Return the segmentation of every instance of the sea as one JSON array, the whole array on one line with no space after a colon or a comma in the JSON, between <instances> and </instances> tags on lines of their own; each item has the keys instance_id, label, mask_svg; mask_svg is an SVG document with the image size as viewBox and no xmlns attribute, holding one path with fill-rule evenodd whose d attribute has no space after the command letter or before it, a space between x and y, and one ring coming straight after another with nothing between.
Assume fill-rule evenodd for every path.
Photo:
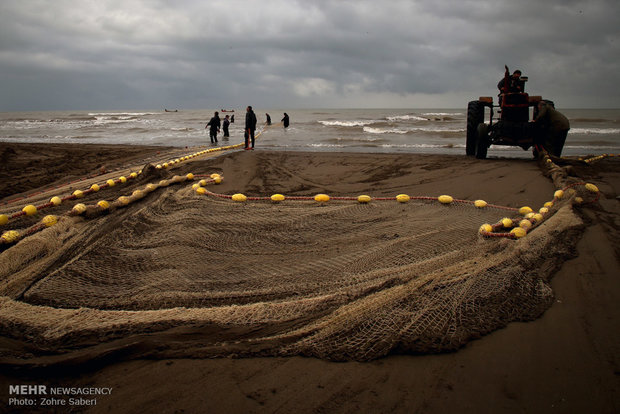
<instances>
[{"instance_id":1,"label":"sea","mask_svg":"<svg viewBox=\"0 0 620 414\"><path fill-rule=\"evenodd\" d=\"M465 154L466 108L448 109L259 109L255 110L258 121L256 147L270 150L387 153ZM235 122L230 125L230 139L224 140L220 132L218 145L230 145L242 142L245 116L245 108L221 110L215 109L193 110L145 110L10 112L0 113L0 142L123 144L188 147L211 146L205 125L217 110L222 120L225 115L235 115ZM562 155L582 156L620 153L620 109L562 109L572 125ZM488 157L507 157L530 158L532 153L515 147L493 146L488 150ZM289 116L291 125L285 129L279 123L285 111ZM271 115L272 126L265 126L267 112Z\"/></svg>"}]
</instances>

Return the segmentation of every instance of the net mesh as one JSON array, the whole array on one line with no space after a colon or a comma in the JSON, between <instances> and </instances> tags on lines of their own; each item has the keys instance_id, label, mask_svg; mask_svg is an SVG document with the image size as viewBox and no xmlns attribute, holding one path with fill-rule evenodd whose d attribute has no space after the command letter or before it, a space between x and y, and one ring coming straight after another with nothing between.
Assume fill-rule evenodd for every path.
<instances>
[{"instance_id":1,"label":"net mesh","mask_svg":"<svg viewBox=\"0 0 620 414\"><path fill-rule=\"evenodd\" d=\"M147 200L92 220L64 216L57 225L34 234L2 253L0 327L7 337L25 338L43 349L80 347L133 334L151 333L188 325L202 332L198 345L170 345L157 352L165 354L175 347L175 355L310 355L333 360L370 360L394 352L437 352L456 349L468 341L514 321L535 319L553 302L553 294L547 282L551 273L571 251L582 221L572 212L570 197L552 207L552 215L520 241L482 238L477 231L482 223L495 223L509 213L496 207L476 208L471 204L455 202L445 206L433 200L385 201L362 204L352 201L301 201L237 203L227 199L196 194L187 182L162 188Z\"/></svg>"}]
</instances>

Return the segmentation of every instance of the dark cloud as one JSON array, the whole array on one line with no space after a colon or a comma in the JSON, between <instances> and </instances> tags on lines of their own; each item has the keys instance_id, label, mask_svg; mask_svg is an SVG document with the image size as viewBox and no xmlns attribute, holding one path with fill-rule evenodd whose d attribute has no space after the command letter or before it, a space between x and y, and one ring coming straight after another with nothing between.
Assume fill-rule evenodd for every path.
<instances>
[{"instance_id":1,"label":"dark cloud","mask_svg":"<svg viewBox=\"0 0 620 414\"><path fill-rule=\"evenodd\" d=\"M23 0L0 2L0 73L3 93L0 99L0 110L158 108L163 106L193 108L242 107L249 102L266 107L400 106L423 107L428 106L463 107L468 99L496 93L495 85L503 73L503 64L522 69L530 78L528 90L552 98L562 107L620 106L620 91L615 86L620 80L620 33L617 22L620 5L613 0L573 1L396 1L392 2L350 1L273 1L251 2L231 0L219 2L187 1L40 1Z\"/></svg>"}]
</instances>

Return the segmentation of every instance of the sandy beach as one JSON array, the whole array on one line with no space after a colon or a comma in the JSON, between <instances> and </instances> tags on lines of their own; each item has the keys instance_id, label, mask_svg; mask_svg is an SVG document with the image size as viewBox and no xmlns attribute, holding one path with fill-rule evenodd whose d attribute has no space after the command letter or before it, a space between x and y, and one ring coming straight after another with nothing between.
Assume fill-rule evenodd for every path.
<instances>
[{"instance_id":1,"label":"sandy beach","mask_svg":"<svg viewBox=\"0 0 620 414\"><path fill-rule=\"evenodd\" d=\"M191 154L196 149L128 146L0 144L0 212L7 213L123 175L142 170L135 179L87 194L79 201L88 205L130 194L150 183L160 183L153 193L135 198L128 207L114 204L108 213L92 208L83 215L71 215L64 202L32 217L15 218L1 229L33 227L45 213L64 217L59 223L2 249L2 298L0 352L2 404L9 412L27 412L8 403L9 384L29 384L72 387L112 387L112 394L98 397L95 406L57 407L55 412L379 413L617 412L620 408L619 260L618 203L620 160L613 156L589 163L555 160L556 170L537 160L498 158L481 161L467 156L392 154L226 151L206 153L157 170L153 166ZM600 191L599 200L581 205L559 200L544 221L522 239L482 238L477 229L527 205L538 211L565 183L594 183ZM190 185L214 173L223 175L223 182L203 187L223 197L241 193L251 198L283 194L288 201L250 200L242 204L219 196L197 195ZM482 211L466 203L481 199L496 207ZM323 205L311 199L320 192L337 198ZM399 194L413 196L408 205L385 199ZM355 200L361 193L378 199L365 206ZM458 200L448 206L437 202L441 194ZM24 255L19 249L33 253L23 264L10 264ZM50 412L39 406L28 412Z\"/></svg>"}]
</instances>

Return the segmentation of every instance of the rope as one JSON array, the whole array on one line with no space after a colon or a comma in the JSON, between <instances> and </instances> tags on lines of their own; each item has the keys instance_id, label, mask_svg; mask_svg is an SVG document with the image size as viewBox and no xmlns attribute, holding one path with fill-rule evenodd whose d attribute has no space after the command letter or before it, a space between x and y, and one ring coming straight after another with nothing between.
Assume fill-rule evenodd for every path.
<instances>
[{"instance_id":1,"label":"rope","mask_svg":"<svg viewBox=\"0 0 620 414\"><path fill-rule=\"evenodd\" d=\"M88 189L80 190L76 190L73 194L59 197L57 204L51 201L37 206L28 205L23 207L21 211L14 212L0 215L0 226L2 226L10 221L24 216L36 214L38 211L55 206L65 201L74 200L106 188L117 184L126 182L127 178L123 176L114 180L110 179L101 184L95 184ZM244 143L237 144L208 149L183 156L170 161L157 163L156 169L166 169L179 163L184 162L199 156L219 151L224 151L243 147ZM12 199L0 205L7 205L43 194L54 189L58 189L108 173L106 172L80 178L59 186L53 187L25 196ZM263 133L266 128L275 127L282 124L281 122L269 126L265 124L255 136L256 139ZM136 178L143 170L129 174L129 179Z\"/></svg>"},{"instance_id":2,"label":"rope","mask_svg":"<svg viewBox=\"0 0 620 414\"><path fill-rule=\"evenodd\" d=\"M206 190L204 194L219 198L232 199L236 201L281 201L285 200L300 201L309 201L313 200L323 202L331 200L338 201L355 201L367 203L373 201L393 201L406 202L410 200L431 201L438 201L443 204L458 203L475 205L477 201L454 199L449 196L430 197L426 196L415 196L411 197L403 194L395 197L345 196L338 196L330 197L326 195L306 196L281 196L282 200L274 200L274 196L269 197L261 196L254 196L248 197L242 194L237 195L240 200L235 200L235 195L219 194ZM122 176L116 179L110 179L101 184L93 184L89 189L73 191L73 194L62 197L54 197L48 202L37 206L31 205L24 206L21 211L5 214L0 214L0 227L11 221L21 217L33 215L39 211L56 206L65 201L74 200L106 188L127 182L128 178ZM187 155L165 162L156 164L156 169L166 169L178 163L187 161L198 156L218 151L223 151L245 147L245 142L232 145L212 148ZM509 233L502 232L498 233L496 227L490 225L491 231L486 230L485 223L478 232L485 237L502 237L517 238L522 237L543 221L539 219L534 221L526 217L531 225L518 226L525 229L525 233L513 230ZM553 167L560 168L553 161L545 148L539 149L540 157ZM21 197L10 200L0 205L6 205L42 194L50 190L42 190L25 197ZM483 201L484 206L515 212L520 210L512 207L489 204ZM60 188L102 175L102 173L78 179L52 189ZM268 128L280 126L282 122L270 125L265 124L255 136L256 139ZM565 191L581 185L586 187L591 184L581 182L570 184L561 190ZM583 161L589 163L611 156L615 154L603 154L603 155ZM15 241L14 231L9 231L13 236L0 238L0 244L8 240ZM135 179L143 170L129 174L129 179ZM596 198L585 203L594 203L599 200L600 194L596 188ZM216 182L211 174L207 183ZM442 197L449 197L449 202L442 201ZM544 216L547 212L541 213L542 209L538 213ZM207 175L197 175L197 177L207 177ZM561 197L554 196L554 201Z\"/></svg>"},{"instance_id":3,"label":"rope","mask_svg":"<svg viewBox=\"0 0 620 414\"><path fill-rule=\"evenodd\" d=\"M355 201L360 202L360 196L329 196L329 200L342 201ZM285 196L285 200L298 201L317 201L315 196ZM409 200L430 201L439 201L440 197L426 196L408 196ZM246 196L246 199L250 201L273 201L273 196ZM398 201L398 196L390 197L370 197L369 201L377 201L381 202L388 201ZM229 199L233 199L234 195L220 194L207 190L207 194L214 197ZM497 205L493 204L486 204L489 207L511 211L518 211L518 208ZM475 201L459 199L451 199L453 200L450 202L474 205Z\"/></svg>"},{"instance_id":4,"label":"rope","mask_svg":"<svg viewBox=\"0 0 620 414\"><path fill-rule=\"evenodd\" d=\"M587 164L593 163L594 162L599 161L605 158L611 157L615 157L620 156L620 154L603 154L598 156L597 156L587 159L583 159L583 163L584 162Z\"/></svg>"},{"instance_id":5,"label":"rope","mask_svg":"<svg viewBox=\"0 0 620 414\"><path fill-rule=\"evenodd\" d=\"M70 210L63 215L66 216L84 216L89 218L93 218L109 212L119 208L125 207L133 202L142 199L147 194L160 188L166 187L172 184L194 179L194 175L190 173L184 176L175 176L168 180L163 180L157 184L149 183L141 190L136 190L129 196L122 196L110 203L104 200L100 201L94 205L77 204ZM53 216L46 216L38 223L21 232L14 230L5 231L0 237L0 246L5 245L13 244L45 228L53 225L57 223L59 217ZM32 215L24 211L14 214L11 218L27 215ZM214 179L203 180L205 185L218 182ZM53 206L56 204L48 203L36 208L38 209ZM64 198L73 200L79 197L73 195ZM90 191L85 191L84 194L95 191L91 189ZM88 211L88 215L84 214Z\"/></svg>"}]
</instances>

